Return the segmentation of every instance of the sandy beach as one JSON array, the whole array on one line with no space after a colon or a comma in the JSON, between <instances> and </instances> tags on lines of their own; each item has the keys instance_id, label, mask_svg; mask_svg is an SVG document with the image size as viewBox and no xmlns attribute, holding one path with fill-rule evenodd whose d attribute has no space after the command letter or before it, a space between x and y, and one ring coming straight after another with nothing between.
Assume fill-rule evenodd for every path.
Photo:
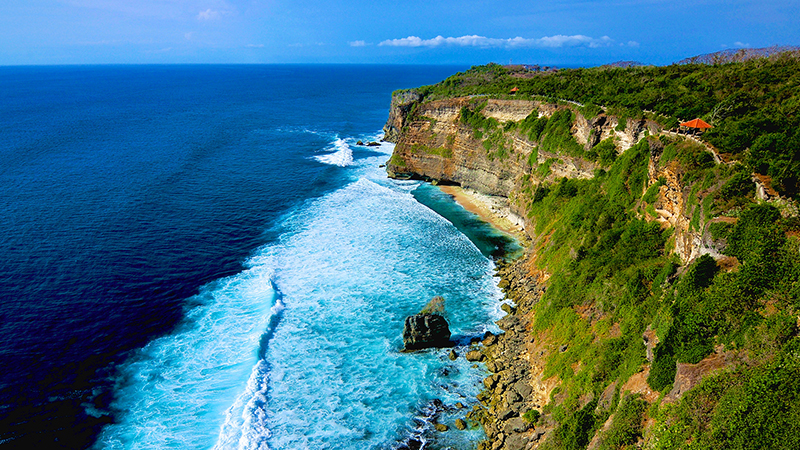
<instances>
[{"instance_id":1,"label":"sandy beach","mask_svg":"<svg viewBox=\"0 0 800 450\"><path fill-rule=\"evenodd\" d=\"M522 218L512 213L509 208L504 199L488 196L469 189L465 189L459 186L437 186L444 192L453 197L455 201L467 210L477 215L483 220L489 223L497 229L512 236L518 240L525 240L524 222Z\"/></svg>"}]
</instances>

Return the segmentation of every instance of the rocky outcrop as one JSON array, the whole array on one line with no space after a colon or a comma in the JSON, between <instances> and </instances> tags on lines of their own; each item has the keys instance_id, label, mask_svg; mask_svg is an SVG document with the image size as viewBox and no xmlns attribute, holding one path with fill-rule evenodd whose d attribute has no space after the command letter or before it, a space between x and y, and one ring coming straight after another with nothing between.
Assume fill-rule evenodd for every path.
<instances>
[{"instance_id":1,"label":"rocky outcrop","mask_svg":"<svg viewBox=\"0 0 800 450\"><path fill-rule=\"evenodd\" d=\"M383 129L384 133L383 141L396 142L406 123L406 120L412 108L422 100L422 96L414 90L406 90L404 91L398 91L393 94L388 120Z\"/></svg>"},{"instance_id":2,"label":"rocky outcrop","mask_svg":"<svg viewBox=\"0 0 800 450\"><path fill-rule=\"evenodd\" d=\"M403 331L403 339L405 350L415 350L434 347L447 347L451 346L449 325L444 317L438 314L417 314L406 318Z\"/></svg>"}]
</instances>

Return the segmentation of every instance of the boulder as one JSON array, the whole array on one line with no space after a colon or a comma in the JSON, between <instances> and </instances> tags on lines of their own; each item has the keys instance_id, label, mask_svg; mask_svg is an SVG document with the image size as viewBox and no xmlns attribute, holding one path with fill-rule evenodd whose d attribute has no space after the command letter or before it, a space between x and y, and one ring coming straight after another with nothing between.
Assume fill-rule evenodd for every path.
<instances>
[{"instance_id":1,"label":"boulder","mask_svg":"<svg viewBox=\"0 0 800 450\"><path fill-rule=\"evenodd\" d=\"M514 410L508 409L507 409L502 411L498 414L498 418L501 420L506 420L512 417L516 414Z\"/></svg>"},{"instance_id":2,"label":"boulder","mask_svg":"<svg viewBox=\"0 0 800 450\"><path fill-rule=\"evenodd\" d=\"M486 332L486 333L482 342L484 346L489 346L493 345L497 343L497 336L493 334L490 332Z\"/></svg>"},{"instance_id":3,"label":"boulder","mask_svg":"<svg viewBox=\"0 0 800 450\"><path fill-rule=\"evenodd\" d=\"M467 428L467 424L466 423L463 419L459 418L455 420L455 427L460 430L464 430Z\"/></svg>"},{"instance_id":4,"label":"boulder","mask_svg":"<svg viewBox=\"0 0 800 450\"><path fill-rule=\"evenodd\" d=\"M448 324L444 317L439 314L431 313L421 313L406 318L403 331L403 339L405 350L414 350L435 347L448 347L452 346L450 339L451 335Z\"/></svg>"},{"instance_id":5,"label":"boulder","mask_svg":"<svg viewBox=\"0 0 800 450\"><path fill-rule=\"evenodd\" d=\"M472 351L468 351L465 355L466 360L472 362L478 362L483 361L484 357L485 358L484 354L477 350L470 350Z\"/></svg>"},{"instance_id":6,"label":"boulder","mask_svg":"<svg viewBox=\"0 0 800 450\"><path fill-rule=\"evenodd\" d=\"M509 419L504 428L504 429L507 434L520 433L527 431L530 427L530 424L521 417L514 417Z\"/></svg>"},{"instance_id":7,"label":"boulder","mask_svg":"<svg viewBox=\"0 0 800 450\"><path fill-rule=\"evenodd\" d=\"M497 383L500 378L497 374L495 374L489 376L484 379L484 386L488 389L493 389L494 387Z\"/></svg>"}]
</instances>

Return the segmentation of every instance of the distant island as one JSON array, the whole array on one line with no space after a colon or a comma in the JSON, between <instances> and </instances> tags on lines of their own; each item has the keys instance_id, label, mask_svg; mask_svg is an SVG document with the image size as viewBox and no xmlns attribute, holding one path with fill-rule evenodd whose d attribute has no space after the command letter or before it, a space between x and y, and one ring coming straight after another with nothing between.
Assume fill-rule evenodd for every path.
<instances>
[{"instance_id":1,"label":"distant island","mask_svg":"<svg viewBox=\"0 0 800 450\"><path fill-rule=\"evenodd\" d=\"M498 262L501 285L516 305L498 324L506 333L488 338L480 345L489 371L477 406L464 417L468 423L481 424L488 435L480 449L759 448L800 449L800 277L800 51L796 46L722 52L688 59L669 66L645 66L630 62L577 70L491 64L458 73L437 84L394 92L384 136L397 144L386 168L391 177L423 179L450 186L477 202L490 195L495 209L519 219L530 242L526 255L512 262Z\"/></svg>"}]
</instances>

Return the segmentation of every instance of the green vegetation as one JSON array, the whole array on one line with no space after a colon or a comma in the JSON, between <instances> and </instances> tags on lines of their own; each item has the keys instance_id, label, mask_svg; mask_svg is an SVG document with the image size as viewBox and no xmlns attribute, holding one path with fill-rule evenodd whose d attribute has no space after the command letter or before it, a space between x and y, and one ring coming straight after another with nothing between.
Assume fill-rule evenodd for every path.
<instances>
[{"instance_id":1,"label":"green vegetation","mask_svg":"<svg viewBox=\"0 0 800 450\"><path fill-rule=\"evenodd\" d=\"M553 448L568 450L577 450L585 448L589 442L597 425L597 419L593 412L597 404L597 401L592 401L576 412L560 420L560 425L555 431L555 435L553 439L549 440L544 448L548 449Z\"/></svg>"},{"instance_id":2,"label":"green vegetation","mask_svg":"<svg viewBox=\"0 0 800 450\"><path fill-rule=\"evenodd\" d=\"M461 123L468 125L473 129L473 138L477 140L483 140L482 144L486 151L490 159L498 158L503 159L509 155L510 145L502 127L496 119L486 117L480 112L486 105L486 101L472 108L462 107L460 114L460 119Z\"/></svg>"},{"instance_id":3,"label":"green vegetation","mask_svg":"<svg viewBox=\"0 0 800 450\"><path fill-rule=\"evenodd\" d=\"M583 149L577 142L571 134L570 129L574 119L574 115L570 109L558 109L547 121L540 135L540 140L539 151L557 154L562 153L572 156L583 156Z\"/></svg>"},{"instance_id":4,"label":"green vegetation","mask_svg":"<svg viewBox=\"0 0 800 450\"><path fill-rule=\"evenodd\" d=\"M786 234L800 227L795 219L784 219L773 206L753 203L749 184L742 182L741 167L716 166L705 149L687 141L668 142L656 166L671 165L689 193L697 224L716 214L700 213L733 202L743 206L735 223L715 222L709 225L710 232L728 241L727 254L737 258L739 265L736 271L723 271L709 255L701 256L676 276L679 264L671 253L671 230L641 219L640 208L657 200L663 177L648 186L648 167L655 141L645 139L615 159L606 171L598 171L592 180L562 179L526 190L529 216L540 239L537 262L552 274L546 292L535 308L535 333L545 333L556 349L547 359L544 376L558 376L562 383L546 411L560 424L550 444L555 448L583 448L612 411L616 415L611 429L602 435L603 448L619 448L631 445L641 437L642 418L646 408L642 399L623 400L608 410L580 407L579 399L591 392L596 399L612 382L623 384L647 363L641 335L649 327L656 330L660 342L655 348L648 382L653 389L666 393L671 390L678 363L697 363L720 346L752 355L752 368L743 368L742 374L764 369L783 343L797 335L796 316L800 308L800 255L798 241ZM663 410L660 425L676 420L677 410ZM737 399L738 388L732 387L718 398ZM781 389L796 389L783 378L777 378ZM737 428L718 414L718 421L733 430ZM727 404L715 403L712 408L728 408ZM681 434L686 443L692 435Z\"/></svg>"},{"instance_id":5,"label":"green vegetation","mask_svg":"<svg viewBox=\"0 0 800 450\"><path fill-rule=\"evenodd\" d=\"M641 433L642 429L644 414L647 408L647 403L638 396L627 395L621 402L614 415L611 426L607 431L602 434L600 450L609 450L623 448L634 445L638 439L642 437Z\"/></svg>"},{"instance_id":6,"label":"green vegetation","mask_svg":"<svg viewBox=\"0 0 800 450\"><path fill-rule=\"evenodd\" d=\"M586 153L585 157L592 161L598 161L603 166L608 166L613 163L617 156L617 149L614 138L609 138L599 143Z\"/></svg>"},{"instance_id":7,"label":"green vegetation","mask_svg":"<svg viewBox=\"0 0 800 450\"><path fill-rule=\"evenodd\" d=\"M393 153L390 159L390 163L396 166L401 167L407 167L407 164L404 158L403 158L399 155L395 153Z\"/></svg>"},{"instance_id":8,"label":"green vegetation","mask_svg":"<svg viewBox=\"0 0 800 450\"><path fill-rule=\"evenodd\" d=\"M411 146L411 153L423 153L441 156L447 158L452 157L452 149L445 147L430 147L423 144L415 144Z\"/></svg>"},{"instance_id":9,"label":"green vegetation","mask_svg":"<svg viewBox=\"0 0 800 450\"><path fill-rule=\"evenodd\" d=\"M700 117L715 126L703 137L720 150L740 160L751 170L771 177L776 189L791 196L798 196L800 168L800 59L788 54L767 59L756 59L744 62L709 65L697 64L619 68L599 67L523 73L521 77L518 69L492 64L472 68L468 71L456 74L437 84L415 89L427 99L447 98L457 96L480 95L505 98L512 87L520 88L515 98L532 98L565 99L582 103L581 112L590 117L600 111L602 105L609 114L618 116L623 127L627 118L651 118L666 127L675 127L678 121Z\"/></svg>"},{"instance_id":10,"label":"green vegetation","mask_svg":"<svg viewBox=\"0 0 800 450\"><path fill-rule=\"evenodd\" d=\"M536 265L550 275L545 292L532 309L534 336L547 349L543 378L557 377L560 382L547 407L522 414L526 422L556 424L541 448L584 449L611 416L610 426L599 434L600 448L711 449L800 448L800 237L800 219L784 215L772 204L756 202L752 172L767 175L780 193L798 198L800 164L800 60L785 57L711 66L689 65L654 67L576 69L520 74L496 64L478 67L419 90L428 99L468 95L506 96L512 85L521 88L516 97L543 98L558 106L550 117L538 117L538 111L517 122L501 122L483 115L486 99L480 96L460 111L459 121L485 149L487 158L525 162L511 147L511 137L528 139L533 148L513 200L527 215L536 239ZM602 111L617 117L623 130L628 119L648 118L667 126L676 126L678 118L702 117L716 127L704 135L732 164L716 164L712 151L692 140L667 135L649 136L621 154L613 137L590 148L580 145L570 133L579 113L589 117ZM672 251L681 243L670 228L654 220L656 204L676 208L702 237L717 258L705 254L686 264ZM672 390L679 364L694 364L725 352L724 367L678 398ZM662 397L650 406L642 397L626 395L620 387L649 367L647 384ZM597 162L593 178L556 178L553 172L580 159ZM452 140L441 149L415 145L411 151L448 155ZM642 336L647 332L658 336L649 362ZM578 106L559 99L581 102Z\"/></svg>"},{"instance_id":11,"label":"green vegetation","mask_svg":"<svg viewBox=\"0 0 800 450\"><path fill-rule=\"evenodd\" d=\"M779 337L784 343L773 360L761 366L738 368L711 376L683 397L678 405L663 405L656 415L658 421L654 431L652 448L662 450L685 449L800 449L800 376L800 338L796 337L786 340L786 331Z\"/></svg>"},{"instance_id":12,"label":"green vegetation","mask_svg":"<svg viewBox=\"0 0 800 450\"><path fill-rule=\"evenodd\" d=\"M535 409L531 409L524 413L522 417L527 422L533 424L537 423L541 415L540 411Z\"/></svg>"}]
</instances>

